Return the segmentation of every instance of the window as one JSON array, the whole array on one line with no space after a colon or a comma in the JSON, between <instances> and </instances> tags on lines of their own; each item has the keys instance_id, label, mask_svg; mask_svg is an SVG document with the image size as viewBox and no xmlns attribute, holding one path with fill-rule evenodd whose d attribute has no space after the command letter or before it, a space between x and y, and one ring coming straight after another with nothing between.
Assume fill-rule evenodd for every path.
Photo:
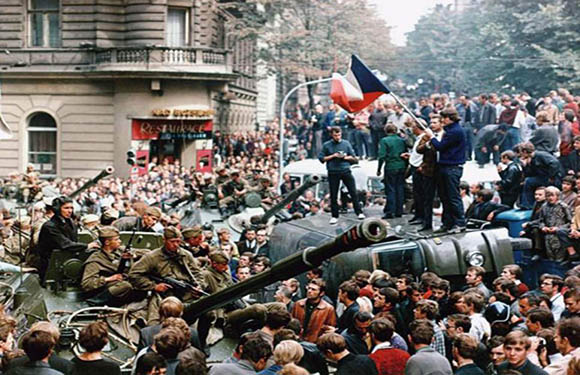
<instances>
[{"instance_id":1,"label":"window","mask_svg":"<svg viewBox=\"0 0 580 375\"><path fill-rule=\"evenodd\" d=\"M52 175L56 175L57 170L56 166L57 152L57 128L55 120L48 113L39 112L32 115L29 120L28 127L28 162L33 164L42 176Z\"/></svg>"},{"instance_id":2,"label":"window","mask_svg":"<svg viewBox=\"0 0 580 375\"><path fill-rule=\"evenodd\" d=\"M172 8L170 7L167 14L166 41L167 46L172 47L178 47L187 46L189 43L189 11L184 8Z\"/></svg>"},{"instance_id":3,"label":"window","mask_svg":"<svg viewBox=\"0 0 580 375\"><path fill-rule=\"evenodd\" d=\"M30 43L32 47L60 47L60 33L59 10L59 0L30 0L29 12L30 34Z\"/></svg>"}]
</instances>

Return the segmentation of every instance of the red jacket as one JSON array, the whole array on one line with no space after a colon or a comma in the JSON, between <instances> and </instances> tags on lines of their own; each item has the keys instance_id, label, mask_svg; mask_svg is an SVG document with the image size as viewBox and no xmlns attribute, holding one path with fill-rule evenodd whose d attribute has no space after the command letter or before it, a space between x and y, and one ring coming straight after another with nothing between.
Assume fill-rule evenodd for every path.
<instances>
[{"instance_id":1,"label":"red jacket","mask_svg":"<svg viewBox=\"0 0 580 375\"><path fill-rule=\"evenodd\" d=\"M377 350L369 355L369 356L375 363L379 375L405 375L405 366L410 357L408 353L400 349L394 348L386 348Z\"/></svg>"},{"instance_id":2,"label":"red jacket","mask_svg":"<svg viewBox=\"0 0 580 375\"><path fill-rule=\"evenodd\" d=\"M333 306L321 299L319 303L312 313L308 326L309 327L304 327L304 322L306 314L305 308L306 298L295 302L292 312L292 317L299 320L303 328L303 339L315 344L321 334L322 326L336 326L336 314Z\"/></svg>"}]
</instances>

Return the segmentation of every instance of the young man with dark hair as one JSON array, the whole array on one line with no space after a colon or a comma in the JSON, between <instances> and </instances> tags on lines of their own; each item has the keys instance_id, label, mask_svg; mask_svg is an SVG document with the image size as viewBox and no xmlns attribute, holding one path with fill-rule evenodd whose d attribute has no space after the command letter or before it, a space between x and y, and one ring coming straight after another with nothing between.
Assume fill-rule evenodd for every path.
<instances>
[{"instance_id":1,"label":"young man with dark hair","mask_svg":"<svg viewBox=\"0 0 580 375\"><path fill-rule=\"evenodd\" d=\"M320 337L317 342L317 346L321 353L329 360L336 363L336 375L351 375L355 374L378 375L377 369L373 360L366 355L357 355L353 354L348 351L346 341L341 335L334 333L329 333Z\"/></svg>"},{"instance_id":2,"label":"young man with dark hair","mask_svg":"<svg viewBox=\"0 0 580 375\"><path fill-rule=\"evenodd\" d=\"M430 347L433 337L434 332L432 324L426 320L420 319L413 321L410 325L410 333L408 337L409 342L415 348L416 352L408 361L405 370L405 375L418 375L429 374L452 375L452 370L448 360L435 350Z\"/></svg>"},{"instance_id":3,"label":"young man with dark hair","mask_svg":"<svg viewBox=\"0 0 580 375\"><path fill-rule=\"evenodd\" d=\"M555 344L558 350L563 356L562 358L552 363L543 369L551 375L566 375L567 373L568 365L573 358L580 359L580 318L576 317L573 318L565 319L559 322L556 328L556 333L554 339Z\"/></svg>"},{"instance_id":4,"label":"young man with dark hair","mask_svg":"<svg viewBox=\"0 0 580 375\"><path fill-rule=\"evenodd\" d=\"M465 278L467 284L469 288L476 288L480 290L483 294L487 300L491 295L491 291L487 288L483 282L483 278L485 274L485 269L480 266L472 266L467 269L467 272Z\"/></svg>"},{"instance_id":5,"label":"young man with dark hair","mask_svg":"<svg viewBox=\"0 0 580 375\"><path fill-rule=\"evenodd\" d=\"M42 331L32 331L24 335L22 342L22 347L30 361L21 366L11 368L6 374L11 375L36 375L40 374L45 375L63 375L62 372L50 368L49 363L49 359L56 343L53 336L50 333Z\"/></svg>"},{"instance_id":6,"label":"young man with dark hair","mask_svg":"<svg viewBox=\"0 0 580 375\"><path fill-rule=\"evenodd\" d=\"M372 352L369 356L375 363L379 375L403 375L407 361L409 360L410 356L407 352L393 347L390 342L394 332L394 325L389 319L377 319L372 321L369 330L371 340L373 347Z\"/></svg>"},{"instance_id":7,"label":"young man with dark hair","mask_svg":"<svg viewBox=\"0 0 580 375\"><path fill-rule=\"evenodd\" d=\"M395 217L401 217L403 213L404 197L405 173L406 163L402 156L407 150L405 141L399 136L397 127L392 123L388 123L385 127L386 137L382 138L379 144L378 156L379 164L378 162L377 176L381 176L384 164L384 176L385 192L387 199L383 218L387 219Z\"/></svg>"},{"instance_id":8,"label":"young man with dark hair","mask_svg":"<svg viewBox=\"0 0 580 375\"><path fill-rule=\"evenodd\" d=\"M209 374L212 375L254 374L266 368L267 361L272 354L272 345L261 337L257 336L256 337L252 337L244 343L241 358L237 363L222 363L213 365L210 369Z\"/></svg>"},{"instance_id":9,"label":"young man with dark hair","mask_svg":"<svg viewBox=\"0 0 580 375\"><path fill-rule=\"evenodd\" d=\"M264 339L270 343L273 348L274 335L282 329L285 328L292 318L289 312L285 310L277 309L273 309L267 312L265 325L261 329L257 331Z\"/></svg>"},{"instance_id":10,"label":"young man with dark hair","mask_svg":"<svg viewBox=\"0 0 580 375\"><path fill-rule=\"evenodd\" d=\"M371 324L372 316L369 312L358 311L354 316L353 326L343 331L341 335L345 338L349 352L356 354L369 354L369 348L366 341L368 333L368 328Z\"/></svg>"},{"instance_id":11,"label":"young man with dark hair","mask_svg":"<svg viewBox=\"0 0 580 375\"><path fill-rule=\"evenodd\" d=\"M528 311L525 323L530 334L536 335L540 330L547 328L554 328L554 319L551 311L546 309L542 307L537 307L539 308L534 308Z\"/></svg>"},{"instance_id":12,"label":"young man with dark hair","mask_svg":"<svg viewBox=\"0 0 580 375\"><path fill-rule=\"evenodd\" d=\"M566 309L560 317L565 318L580 317L580 290L577 288L567 290L564 294L564 301Z\"/></svg>"},{"instance_id":13,"label":"young man with dark hair","mask_svg":"<svg viewBox=\"0 0 580 375\"><path fill-rule=\"evenodd\" d=\"M359 296L360 291L360 287L353 281L344 281L339 287L338 296L338 300L345 305L346 308L341 316L338 320L338 332L341 332L345 330L354 326L354 317L359 310L359 306L356 300Z\"/></svg>"},{"instance_id":14,"label":"young man with dark hair","mask_svg":"<svg viewBox=\"0 0 580 375\"><path fill-rule=\"evenodd\" d=\"M307 286L307 297L296 302L292 312L292 317L299 320L303 329L302 337L307 341L312 342L317 342L318 338L323 330L323 326L336 326L336 317L334 307L327 302L323 300L326 284L322 279L313 279Z\"/></svg>"},{"instance_id":15,"label":"young man with dark hair","mask_svg":"<svg viewBox=\"0 0 580 375\"><path fill-rule=\"evenodd\" d=\"M467 309L467 314L470 318L472 325L471 329L469 333L477 337L479 341L485 341L485 338L489 338L491 335L491 328L490 324L483 316L480 312L483 308L485 304L484 297L477 293L473 292L469 292L464 294L464 302Z\"/></svg>"},{"instance_id":16,"label":"young man with dark hair","mask_svg":"<svg viewBox=\"0 0 580 375\"><path fill-rule=\"evenodd\" d=\"M461 333L454 340L452 349L453 357L456 362L458 367L454 375L483 375L484 373L474 362L474 360L477 356L478 343L476 339L470 335L465 333Z\"/></svg>"},{"instance_id":17,"label":"young man with dark hair","mask_svg":"<svg viewBox=\"0 0 580 375\"><path fill-rule=\"evenodd\" d=\"M501 273L501 277L505 278L512 281L517 285L518 289L519 295L521 295L529 291L528 286L521 281L522 275L523 277L523 272L520 266L515 264L510 264L504 266Z\"/></svg>"},{"instance_id":18,"label":"young man with dark hair","mask_svg":"<svg viewBox=\"0 0 580 375\"><path fill-rule=\"evenodd\" d=\"M563 280L560 276L551 274L542 274L540 277L540 289L544 294L550 298L551 305L551 310L554 317L554 320L558 321L565 309L564 300L563 296L560 292L564 284Z\"/></svg>"},{"instance_id":19,"label":"young man with dark hair","mask_svg":"<svg viewBox=\"0 0 580 375\"><path fill-rule=\"evenodd\" d=\"M438 315L438 306L437 302L429 300L420 300L416 305L414 312L415 319L424 319L430 321L434 328L434 335L431 347L438 351L441 355L445 356L445 340L443 332L435 320Z\"/></svg>"}]
</instances>

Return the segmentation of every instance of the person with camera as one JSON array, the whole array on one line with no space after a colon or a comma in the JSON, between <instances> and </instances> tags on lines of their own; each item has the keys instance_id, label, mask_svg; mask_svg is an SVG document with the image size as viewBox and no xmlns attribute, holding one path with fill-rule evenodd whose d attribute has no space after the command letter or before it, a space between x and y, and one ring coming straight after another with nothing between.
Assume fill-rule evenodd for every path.
<instances>
[{"instance_id":1,"label":"person with camera","mask_svg":"<svg viewBox=\"0 0 580 375\"><path fill-rule=\"evenodd\" d=\"M332 217L330 221L331 226L337 224L339 215L338 193L341 180L347 188L349 194L352 198L354 209L359 219L364 219L365 215L363 214L357 194L355 181L349 165L359 163L355 155L352 145L346 140L342 140L342 130L338 127L332 127L330 131L332 139L324 143L322 149L318 155L320 161L327 165L329 187L330 191L331 209Z\"/></svg>"}]
</instances>

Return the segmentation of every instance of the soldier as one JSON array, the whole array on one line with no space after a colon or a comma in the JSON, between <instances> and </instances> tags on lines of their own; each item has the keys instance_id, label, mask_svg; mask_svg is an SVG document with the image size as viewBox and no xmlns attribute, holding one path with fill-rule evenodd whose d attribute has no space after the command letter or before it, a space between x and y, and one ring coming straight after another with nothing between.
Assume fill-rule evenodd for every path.
<instances>
[{"instance_id":1,"label":"soldier","mask_svg":"<svg viewBox=\"0 0 580 375\"><path fill-rule=\"evenodd\" d=\"M217 171L217 176L215 180L215 184L219 187L227 182L229 179L225 166L221 166L217 168L216 173Z\"/></svg>"},{"instance_id":2,"label":"soldier","mask_svg":"<svg viewBox=\"0 0 580 375\"><path fill-rule=\"evenodd\" d=\"M162 211L156 207L147 207L142 217L134 216L127 216L118 219L111 224L121 231L131 231L135 230L141 232L158 232L156 224L157 224L162 215Z\"/></svg>"},{"instance_id":3,"label":"soldier","mask_svg":"<svg viewBox=\"0 0 580 375\"><path fill-rule=\"evenodd\" d=\"M229 205L233 205L236 210L240 204L243 197L248 191L248 185L246 181L241 178L239 170L231 170L230 175L231 179L220 187L220 192L223 198L219 200L219 209L222 216L227 216L226 211Z\"/></svg>"},{"instance_id":4,"label":"soldier","mask_svg":"<svg viewBox=\"0 0 580 375\"><path fill-rule=\"evenodd\" d=\"M99 306L97 305L120 306L130 301L132 286L128 281L124 280L125 276L119 272L119 263L121 259L120 246L121 248L121 241L119 231L114 227L110 226L106 226L98 229L98 236L101 246L99 250L91 254L84 264L84 269L81 286L84 291L94 295L86 301L91 305Z\"/></svg>"},{"instance_id":5,"label":"soldier","mask_svg":"<svg viewBox=\"0 0 580 375\"><path fill-rule=\"evenodd\" d=\"M12 264L18 265L22 263L29 248L31 236L31 218L27 216L24 216L15 222L11 229L5 227L7 236L3 242L4 250L3 261Z\"/></svg>"},{"instance_id":6,"label":"soldier","mask_svg":"<svg viewBox=\"0 0 580 375\"><path fill-rule=\"evenodd\" d=\"M186 245L186 249L196 258L204 263L208 261L207 255L208 256L212 249L210 245L206 242L204 236L201 226L197 225L193 227L184 229L182 232Z\"/></svg>"},{"instance_id":7,"label":"soldier","mask_svg":"<svg viewBox=\"0 0 580 375\"><path fill-rule=\"evenodd\" d=\"M262 206L265 208L269 208L273 205L275 201L276 195L272 189L272 183L271 178L267 176L260 177L260 184L254 189L260 196L262 200Z\"/></svg>"},{"instance_id":8,"label":"soldier","mask_svg":"<svg viewBox=\"0 0 580 375\"><path fill-rule=\"evenodd\" d=\"M231 246L231 253L233 258L239 258L239 251L237 245L232 241L231 240L231 234L229 229L227 228L221 228L217 230L218 239L217 244L219 248L226 244L230 244Z\"/></svg>"},{"instance_id":9,"label":"soldier","mask_svg":"<svg viewBox=\"0 0 580 375\"><path fill-rule=\"evenodd\" d=\"M200 279L200 266L191 253L181 248L182 235L178 228L170 227L165 228L164 235L164 247L152 251L143 256L131 269L129 275L129 279L135 290L156 292L149 304L148 319L148 325L155 324L159 321L158 310L160 296L176 295L184 302L190 302L198 298L199 294L192 290L179 291L174 288L165 282L153 280L151 277L155 277L157 280L170 277L183 282L186 282L199 288L203 288L203 285L197 284Z\"/></svg>"}]
</instances>

